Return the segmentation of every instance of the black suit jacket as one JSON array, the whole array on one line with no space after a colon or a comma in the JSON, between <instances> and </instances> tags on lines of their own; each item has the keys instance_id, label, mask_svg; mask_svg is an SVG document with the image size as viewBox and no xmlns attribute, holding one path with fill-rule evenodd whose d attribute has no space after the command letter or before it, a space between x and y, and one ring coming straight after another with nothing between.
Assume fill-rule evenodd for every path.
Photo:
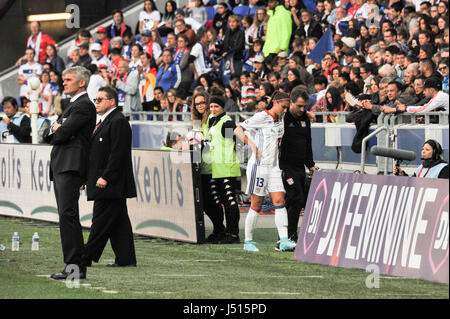
<instances>
[{"instance_id":1,"label":"black suit jacket","mask_svg":"<svg viewBox=\"0 0 450 319\"><path fill-rule=\"evenodd\" d=\"M68 172L73 172L84 178L87 176L87 165L92 132L95 126L96 120L96 112L95 107L86 93L70 104L60 116L56 122L62 125L51 135L51 127L44 132L44 141L52 145L50 179L53 180L53 174Z\"/></svg>"},{"instance_id":2,"label":"black suit jacket","mask_svg":"<svg viewBox=\"0 0 450 319\"><path fill-rule=\"evenodd\" d=\"M296 31L295 33L300 37L306 37L304 38L313 37L320 39L323 34L322 28L320 24L319 23L315 21L311 21L307 33L305 33L303 21L300 26Z\"/></svg>"},{"instance_id":3,"label":"black suit jacket","mask_svg":"<svg viewBox=\"0 0 450 319\"><path fill-rule=\"evenodd\" d=\"M129 198L136 197L136 189L132 166L131 148L132 144L132 134L130 124L117 108L110 113L97 129L92 136L92 140L91 151L89 157L89 166L87 184L87 192L88 200L123 198ZM99 188L95 186L97 181L101 177L108 182L106 188Z\"/></svg>"}]
</instances>

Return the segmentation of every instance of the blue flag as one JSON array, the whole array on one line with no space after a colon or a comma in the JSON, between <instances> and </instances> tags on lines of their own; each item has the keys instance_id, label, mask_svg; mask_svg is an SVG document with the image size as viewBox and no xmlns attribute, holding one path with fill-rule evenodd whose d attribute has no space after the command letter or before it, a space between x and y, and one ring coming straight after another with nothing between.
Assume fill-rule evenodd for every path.
<instances>
[{"instance_id":1,"label":"blue flag","mask_svg":"<svg viewBox=\"0 0 450 319\"><path fill-rule=\"evenodd\" d=\"M307 9L311 12L313 12L317 11L316 2L313 0L303 0L303 3Z\"/></svg>"},{"instance_id":2,"label":"blue flag","mask_svg":"<svg viewBox=\"0 0 450 319\"><path fill-rule=\"evenodd\" d=\"M335 51L335 47L333 37L333 35L330 26L320 39L314 48L306 57L310 59L317 63L321 63L321 61L326 52L333 51Z\"/></svg>"}]
</instances>

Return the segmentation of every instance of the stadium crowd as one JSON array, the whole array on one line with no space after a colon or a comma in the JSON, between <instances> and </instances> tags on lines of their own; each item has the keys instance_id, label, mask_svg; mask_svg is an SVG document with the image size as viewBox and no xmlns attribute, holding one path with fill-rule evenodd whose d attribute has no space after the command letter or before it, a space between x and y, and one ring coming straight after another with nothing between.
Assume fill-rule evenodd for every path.
<instances>
[{"instance_id":1,"label":"stadium crowd","mask_svg":"<svg viewBox=\"0 0 450 319\"><path fill-rule=\"evenodd\" d=\"M145 111L160 121L201 120L201 131L220 123L224 129L236 127L225 114L232 112L258 113L275 105L280 114L287 111L289 103L302 109L298 115L310 130L310 121L316 121L317 112L350 112L346 120L356 125L358 139L362 139L379 114L422 113L449 110L449 32L448 1L438 0L315 0L232 0L225 2L195 0L178 9L176 1L167 1L164 8L157 8L153 0L146 0L135 29L126 24L122 11L114 10L110 27L99 26L93 36L87 29L80 29L67 56L59 56L57 44L50 36L41 32L38 22L31 23L24 56L17 61L20 92L18 97L5 97L1 106L9 112L0 122L2 142L20 142L31 123L25 114L29 112L30 93L29 78L37 76L41 81L39 99L40 125L44 125L46 119L53 122L69 103L70 97L64 93L61 74L64 68L78 66L87 68L91 74L87 92L93 102L100 88L111 85L118 91L118 107L128 120L143 119L134 113ZM224 205L227 228L222 225L223 217L219 215L211 241L240 242L237 234L238 210L233 200L213 198L217 205L208 210L222 209L219 202ZM239 167L230 166L226 172L221 167L201 181L206 185L225 189L240 173ZM310 148L310 132L305 135L302 146L311 156L302 160L312 173L315 169ZM295 243L297 218L288 229L280 228L280 239L291 238ZM229 147L231 155L235 146L221 131L214 131L215 138ZM283 221L294 214L284 211L284 197L276 206ZM164 148L181 147L178 139L168 139ZM325 120L330 123L337 123L337 114L327 114ZM361 146L356 143L353 152L361 153ZM203 115L211 111L211 124ZM294 108L286 113L296 115ZM283 175L292 167L285 166ZM215 195L207 191L204 196ZM303 186L305 176L300 177ZM305 197L301 201L304 208Z\"/></svg>"},{"instance_id":2,"label":"stadium crowd","mask_svg":"<svg viewBox=\"0 0 450 319\"><path fill-rule=\"evenodd\" d=\"M146 111L191 113L193 90L208 92L214 85L226 91L226 112L255 112L266 108L272 93L277 90L290 93L295 86L302 85L311 96L306 110L313 112L336 112L363 109L371 110L372 114L448 110L449 38L448 1L346 0L305 0L267 1L257 0L220 2L196 0L179 9L175 1L167 1L164 8L157 8L153 0L146 0L135 30L124 21L122 11L116 10L112 13L113 23L107 27L99 26L94 36L87 29L80 29L67 56L59 56L55 41L49 35L42 33L37 22L30 23L31 34L26 43L25 55L18 60L20 93L17 99L20 112L27 112L30 91L26 80L37 75L41 80L39 105L42 118L56 116L65 106L60 72L66 67L79 65L88 68L92 74L88 90L91 99L95 98L99 87L113 85L119 91L119 105L128 119L132 112ZM322 37L330 36L333 47L317 45ZM348 92L361 102L350 104L345 97ZM160 116L160 120L183 120L188 117ZM337 121L335 116L327 116L327 122Z\"/></svg>"}]
</instances>

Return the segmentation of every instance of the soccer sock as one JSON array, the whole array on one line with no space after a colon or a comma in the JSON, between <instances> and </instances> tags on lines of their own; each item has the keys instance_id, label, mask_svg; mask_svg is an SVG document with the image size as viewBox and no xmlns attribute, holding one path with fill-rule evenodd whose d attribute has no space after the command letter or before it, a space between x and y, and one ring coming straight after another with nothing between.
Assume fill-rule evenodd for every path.
<instances>
[{"instance_id":1,"label":"soccer sock","mask_svg":"<svg viewBox=\"0 0 450 319\"><path fill-rule=\"evenodd\" d=\"M280 239L283 238L287 238L288 236L288 220L287 211L284 205L282 206L275 206L275 224L278 230L278 232Z\"/></svg>"},{"instance_id":2,"label":"soccer sock","mask_svg":"<svg viewBox=\"0 0 450 319\"><path fill-rule=\"evenodd\" d=\"M251 207L250 206L245 222L245 241L252 241L253 239L253 231L256 226L258 216L258 212L257 212Z\"/></svg>"}]
</instances>

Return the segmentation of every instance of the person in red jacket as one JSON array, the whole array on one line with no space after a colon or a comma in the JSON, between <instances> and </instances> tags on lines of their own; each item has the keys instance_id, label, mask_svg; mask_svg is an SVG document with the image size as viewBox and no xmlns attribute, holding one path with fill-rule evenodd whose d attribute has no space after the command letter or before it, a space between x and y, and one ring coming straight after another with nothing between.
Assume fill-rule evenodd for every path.
<instances>
[{"instance_id":1,"label":"person in red jacket","mask_svg":"<svg viewBox=\"0 0 450 319\"><path fill-rule=\"evenodd\" d=\"M40 64L44 63L46 59L46 49L49 44L52 44L56 46L56 42L52 37L47 34L41 32L40 27L40 22L31 22L30 27L31 35L28 37L26 47L31 48L35 50L35 61ZM26 59L24 55L23 57L19 58L15 65L21 65Z\"/></svg>"}]
</instances>

